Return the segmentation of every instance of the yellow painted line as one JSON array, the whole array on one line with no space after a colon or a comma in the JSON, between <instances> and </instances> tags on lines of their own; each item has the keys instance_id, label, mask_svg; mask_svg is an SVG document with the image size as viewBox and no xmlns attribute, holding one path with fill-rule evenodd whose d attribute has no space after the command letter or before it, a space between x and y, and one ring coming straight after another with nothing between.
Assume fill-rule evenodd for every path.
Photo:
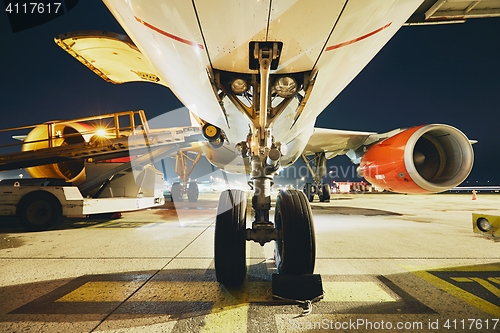
<instances>
[{"instance_id":1,"label":"yellow painted line","mask_svg":"<svg viewBox=\"0 0 500 333\"><path fill-rule=\"evenodd\" d=\"M496 283L500 285L500 277L489 277L488 280L492 282Z\"/></svg>"},{"instance_id":2,"label":"yellow painted line","mask_svg":"<svg viewBox=\"0 0 500 333\"><path fill-rule=\"evenodd\" d=\"M246 304L234 307L226 307L214 306L212 313L208 314L205 318L205 324L203 328L203 332L212 332L216 333L221 332L247 332L247 326L248 312L249 306Z\"/></svg>"},{"instance_id":3,"label":"yellow painted line","mask_svg":"<svg viewBox=\"0 0 500 333\"><path fill-rule=\"evenodd\" d=\"M222 286L217 282L191 282L169 281L151 281L138 291L129 301L137 302L213 302L217 304L234 305L243 303L271 301L271 295L268 291L271 286L271 282L251 282L244 285L241 289L229 292L226 288Z\"/></svg>"},{"instance_id":4,"label":"yellow painted line","mask_svg":"<svg viewBox=\"0 0 500 333\"><path fill-rule=\"evenodd\" d=\"M484 279L478 278L473 277L470 279L479 284L486 289L496 296L496 297L500 299L500 289L496 287Z\"/></svg>"},{"instance_id":5,"label":"yellow painted line","mask_svg":"<svg viewBox=\"0 0 500 333\"><path fill-rule=\"evenodd\" d=\"M229 292L217 282L190 282L168 281L151 281L145 285L134 295L130 299L130 301L137 302L214 302L215 304L234 305L245 303L271 301L271 294L269 290L271 286L271 282L253 282L249 283L240 290ZM123 301L138 289L144 283L135 281L98 281L94 282L88 282L55 301L59 302L118 302Z\"/></svg>"},{"instance_id":6,"label":"yellow painted line","mask_svg":"<svg viewBox=\"0 0 500 333\"><path fill-rule=\"evenodd\" d=\"M466 277L451 277L451 279L457 282L464 283L471 282L475 282L477 283L500 299L500 289L496 287L488 281L496 282L497 278L492 277L488 278L489 281L486 280L481 278L473 277L468 278Z\"/></svg>"},{"instance_id":7,"label":"yellow painted line","mask_svg":"<svg viewBox=\"0 0 500 333\"><path fill-rule=\"evenodd\" d=\"M410 272L419 271L438 271L443 272L441 271L452 272L500 272L500 264L485 264L483 265L479 265L459 266L461 267L453 266L449 267L429 266L418 266L402 265L401 267L405 269Z\"/></svg>"},{"instance_id":8,"label":"yellow painted line","mask_svg":"<svg viewBox=\"0 0 500 333\"><path fill-rule=\"evenodd\" d=\"M88 282L71 292L56 300L56 302L122 302L134 292L144 282L132 281L97 281L95 282Z\"/></svg>"},{"instance_id":9,"label":"yellow painted line","mask_svg":"<svg viewBox=\"0 0 500 333\"><path fill-rule=\"evenodd\" d=\"M497 306L481 298L458 287L437 277L426 271L413 271L412 273L425 280L435 285L445 291L449 293L486 313L490 314L496 318L500 318L500 307ZM454 270L458 272L462 272L461 267L460 270ZM483 271L481 270L476 270L477 271Z\"/></svg>"},{"instance_id":10,"label":"yellow painted line","mask_svg":"<svg viewBox=\"0 0 500 333\"><path fill-rule=\"evenodd\" d=\"M229 291L217 282L210 282L150 281L139 290L130 298L130 302L212 302L216 305L224 307L237 306L254 302L272 302L271 282L249 282L240 289ZM95 282L88 282L57 300L57 302L116 302L123 301L133 293L141 286L143 282L131 281L99 281ZM395 302L395 299L374 282L323 282L323 287L325 294L323 301L332 302Z\"/></svg>"},{"instance_id":11,"label":"yellow painted line","mask_svg":"<svg viewBox=\"0 0 500 333\"><path fill-rule=\"evenodd\" d=\"M471 282L472 282L474 281L466 277L449 277L453 280L460 283Z\"/></svg>"},{"instance_id":12,"label":"yellow painted line","mask_svg":"<svg viewBox=\"0 0 500 333\"><path fill-rule=\"evenodd\" d=\"M385 291L375 282L340 282L323 282L323 290L325 291L325 295L323 301L332 302L347 302L345 301L354 302L395 302L396 300Z\"/></svg>"},{"instance_id":13,"label":"yellow painted line","mask_svg":"<svg viewBox=\"0 0 500 333\"><path fill-rule=\"evenodd\" d=\"M218 282L191 282L169 281L150 281L130 299L130 301L137 302L212 302L216 300L221 292L221 288Z\"/></svg>"}]
</instances>

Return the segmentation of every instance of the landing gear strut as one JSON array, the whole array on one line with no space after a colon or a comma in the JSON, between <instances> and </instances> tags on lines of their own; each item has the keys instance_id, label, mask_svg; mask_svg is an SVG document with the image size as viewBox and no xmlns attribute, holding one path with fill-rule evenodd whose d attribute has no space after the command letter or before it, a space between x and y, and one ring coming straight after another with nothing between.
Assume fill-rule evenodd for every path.
<instances>
[{"instance_id":1,"label":"landing gear strut","mask_svg":"<svg viewBox=\"0 0 500 333\"><path fill-rule=\"evenodd\" d=\"M320 202L330 202L330 185L325 183L321 183L322 178L326 175L326 160L325 153L323 152L321 153L317 153L310 157L302 154L302 158L309 170L313 176L314 184L306 183L303 188L303 191L307 198L309 202L313 202L315 195L318 195ZM313 165L311 168L311 164Z\"/></svg>"},{"instance_id":2,"label":"landing gear strut","mask_svg":"<svg viewBox=\"0 0 500 333\"><path fill-rule=\"evenodd\" d=\"M188 200L191 202L196 202L198 199L199 191L197 183L194 181L189 181L189 177L195 166L198 162L201 156L201 153L196 153L195 157L193 158L183 151L181 150L176 154L175 161L176 161L175 168L175 173L180 177L181 182L173 182L171 190L171 202L182 201L185 194L187 194Z\"/></svg>"},{"instance_id":3,"label":"landing gear strut","mask_svg":"<svg viewBox=\"0 0 500 333\"><path fill-rule=\"evenodd\" d=\"M294 79L287 79L276 84L282 77L278 75L271 90L270 72L278 61L281 48L280 43L264 43L256 42L251 44L252 52L251 64L258 64L259 75L248 81L253 87L246 88L244 80L238 81L232 91L225 81L220 79L221 74L216 75L216 88L228 97L244 114L248 115L252 122L247 140L237 144L238 151L251 169L249 184L254 192L251 201L255 219L251 228L246 229L246 195L238 190L226 190L221 195L216 219L215 242L215 269L217 280L224 285L238 286L242 284L246 275L245 254L245 240L252 240L263 246L267 242L276 241L276 263L279 274L300 275L313 273L315 261L315 240L312 215L308 200L302 192L294 190L281 191L277 196L274 223L270 221L271 199L271 188L274 176L280 169L282 153L282 144L274 140L271 124L297 93L297 85L310 93L310 88L304 87L303 83L298 84ZM242 106L238 98L238 94L254 98L251 107ZM283 100L279 105L271 107L270 97L279 93ZM216 136L216 132L207 128L207 133ZM245 89L251 89L253 94L247 94ZM307 94L300 99L307 99ZM240 90L235 88L244 87Z\"/></svg>"}]
</instances>

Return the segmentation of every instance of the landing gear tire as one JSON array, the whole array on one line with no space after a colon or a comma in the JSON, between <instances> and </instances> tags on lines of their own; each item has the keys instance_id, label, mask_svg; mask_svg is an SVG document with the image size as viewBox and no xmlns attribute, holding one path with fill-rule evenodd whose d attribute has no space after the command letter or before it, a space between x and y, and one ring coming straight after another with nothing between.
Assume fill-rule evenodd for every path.
<instances>
[{"instance_id":1,"label":"landing gear tire","mask_svg":"<svg viewBox=\"0 0 500 333\"><path fill-rule=\"evenodd\" d=\"M175 182L172 184L171 191L171 202L175 202L182 201L181 190L181 186L179 182Z\"/></svg>"},{"instance_id":2,"label":"landing gear tire","mask_svg":"<svg viewBox=\"0 0 500 333\"><path fill-rule=\"evenodd\" d=\"M187 194L189 202L198 202L199 192L198 184L195 182L189 182L189 186L187 192Z\"/></svg>"},{"instance_id":3,"label":"landing gear tire","mask_svg":"<svg viewBox=\"0 0 500 333\"><path fill-rule=\"evenodd\" d=\"M306 183L303 188L304 193L306 197L309 202L313 202L314 201L315 191L316 193L314 185L310 183Z\"/></svg>"},{"instance_id":4,"label":"landing gear tire","mask_svg":"<svg viewBox=\"0 0 500 333\"><path fill-rule=\"evenodd\" d=\"M314 270L315 260L315 236L313 224L312 212L306 196L303 192L295 190L286 190L279 193L276 200L275 217L275 227L281 231L282 238L275 241L275 246L276 266L280 274L291 274L295 275L312 274Z\"/></svg>"},{"instance_id":5,"label":"landing gear tire","mask_svg":"<svg viewBox=\"0 0 500 333\"><path fill-rule=\"evenodd\" d=\"M43 231L52 229L62 222L62 208L60 202L50 193L43 191L39 191L35 192L31 192L23 197L17 207L17 213L20 224L28 231Z\"/></svg>"},{"instance_id":6,"label":"landing gear tire","mask_svg":"<svg viewBox=\"0 0 500 333\"><path fill-rule=\"evenodd\" d=\"M330 186L327 184L323 184L322 187L322 189L320 197L320 202L330 202Z\"/></svg>"},{"instance_id":7,"label":"landing gear tire","mask_svg":"<svg viewBox=\"0 0 500 333\"><path fill-rule=\"evenodd\" d=\"M238 190L226 190L221 193L219 201L215 226L215 238L214 242L215 262L215 270L217 281L227 286L236 287L242 284L246 275L246 208L247 204L245 192Z\"/></svg>"}]
</instances>

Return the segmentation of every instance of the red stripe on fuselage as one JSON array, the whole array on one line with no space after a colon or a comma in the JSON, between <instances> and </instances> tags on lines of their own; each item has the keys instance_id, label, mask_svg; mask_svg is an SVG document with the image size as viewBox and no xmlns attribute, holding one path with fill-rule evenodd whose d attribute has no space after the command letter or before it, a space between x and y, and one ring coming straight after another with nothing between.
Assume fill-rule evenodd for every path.
<instances>
[{"instance_id":1,"label":"red stripe on fuselage","mask_svg":"<svg viewBox=\"0 0 500 333\"><path fill-rule=\"evenodd\" d=\"M135 16L134 16L137 21L147 27L159 33L172 39L191 46L199 47L200 49L204 49L204 46L201 44L193 42L169 33L158 28L150 24Z\"/></svg>"},{"instance_id":2,"label":"red stripe on fuselage","mask_svg":"<svg viewBox=\"0 0 500 333\"><path fill-rule=\"evenodd\" d=\"M325 51L328 51L340 48L357 42L367 38L376 34L387 28L391 25L392 21L384 26L369 33L349 41L327 47Z\"/></svg>"}]
</instances>

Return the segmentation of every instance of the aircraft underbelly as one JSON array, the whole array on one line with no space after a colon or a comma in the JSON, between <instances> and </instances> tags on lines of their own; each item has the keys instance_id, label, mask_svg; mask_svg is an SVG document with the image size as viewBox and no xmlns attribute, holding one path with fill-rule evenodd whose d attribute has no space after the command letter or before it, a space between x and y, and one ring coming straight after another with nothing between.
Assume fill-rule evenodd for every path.
<instances>
[{"instance_id":1,"label":"aircraft underbelly","mask_svg":"<svg viewBox=\"0 0 500 333\"><path fill-rule=\"evenodd\" d=\"M296 125L304 124L311 118L316 118L361 71L376 55L394 35L420 4L422 0L401 0L363 1L349 1L345 7L315 67L319 71L310 97ZM337 110L341 112L349 112L349 110ZM360 99L364 95L361 90Z\"/></svg>"},{"instance_id":2,"label":"aircraft underbelly","mask_svg":"<svg viewBox=\"0 0 500 333\"><path fill-rule=\"evenodd\" d=\"M207 46L207 51L215 69L241 73L253 73L257 72L249 69L249 42L256 41L276 41L284 43L277 72L297 72L311 70L323 48L343 7L343 1L322 0L313 2L300 0L290 1L246 1L242 2L231 0L217 1L217 10L214 10L214 2L203 0L195 0L195 4L204 38Z\"/></svg>"},{"instance_id":3,"label":"aircraft underbelly","mask_svg":"<svg viewBox=\"0 0 500 333\"><path fill-rule=\"evenodd\" d=\"M316 79L308 100L300 116L295 120L297 109L290 106L275 120L273 134L276 141L289 142L304 130L312 128L315 119L354 78L390 39L420 4L423 0L391 0L367 1L359 0L339 1L323 0L314 2L303 0L288 1L280 0L248 1L222 0L196 0L192 1L176 0L104 0L114 15L141 51L157 70L161 78L190 110L204 120L222 128L232 145L246 139L251 121L231 103L225 101L223 112L209 79L210 69L247 73L258 73L249 69L249 41L278 41L283 43L278 68L270 74L283 74L304 71L317 71Z\"/></svg>"}]
</instances>

